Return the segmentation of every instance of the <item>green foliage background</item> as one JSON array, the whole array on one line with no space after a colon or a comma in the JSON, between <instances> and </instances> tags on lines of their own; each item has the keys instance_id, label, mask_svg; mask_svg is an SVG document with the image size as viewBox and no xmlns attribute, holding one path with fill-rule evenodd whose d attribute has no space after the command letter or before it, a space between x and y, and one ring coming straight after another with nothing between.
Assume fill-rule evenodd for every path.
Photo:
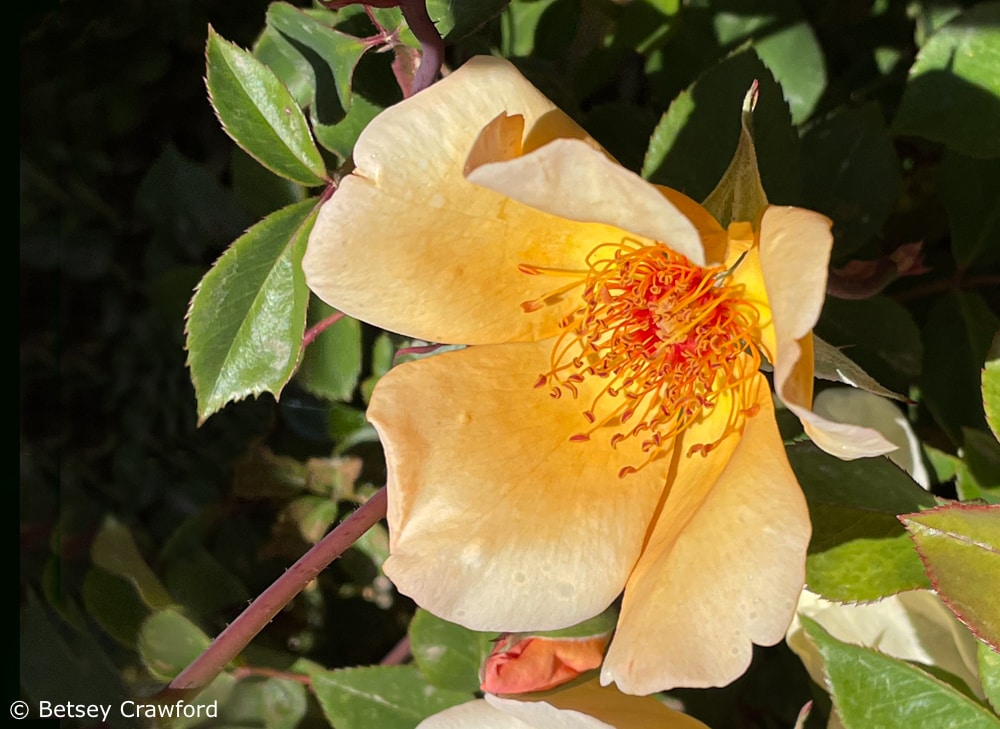
<instances>
[{"instance_id":1,"label":"green foliage background","mask_svg":"<svg viewBox=\"0 0 1000 729\"><path fill-rule=\"evenodd\" d=\"M190 378L206 345L193 339L191 371L186 368L184 318L193 289L225 249L262 217L292 203L296 226L309 211L307 188L343 163L366 120L400 97L389 67L392 54L368 54L357 40L375 31L357 9L305 16L291 5L264 1L69 2L37 6L20 18L20 691L22 698L109 702L154 692L330 526L385 481L378 444L362 413L371 388L409 342L346 319L312 345L290 383L297 357L197 402ZM755 120L762 178L771 202L812 207L835 220L835 269L853 260L882 260L903 245L920 241L928 272L891 281L883 293L859 299L828 298L817 333L849 354L882 384L914 400L907 410L937 475L935 496L996 501L1000 492L1000 448L987 430L979 376L1000 323L1000 101L996 3L802 0L712 1L515 0L511 2L429 2L449 43L449 63L488 51L506 56L627 166L700 199L712 191L735 149L742 97L753 78L761 80L761 102ZM207 694L223 701L226 726L352 726L370 707L338 703L346 685L363 696L368 674L333 670L376 663L406 634L415 608L377 573L387 548L384 529L370 533L275 620ZM923 575L895 515L934 504L899 475L828 463L805 443L789 451L818 526L810 557L810 580L855 601L915 585L905 570L853 584L843 578L846 556L868 561L892 552ZM208 104L204 82L209 23L220 42L253 49L303 111L319 150L270 173L231 143ZM806 699L818 700L810 725L824 726L828 700L781 644L758 652L749 674L724 690L675 692L693 712L715 728L791 726ZM404 708L383 725L412 726L424 714L471 696L468 673L477 663L483 636L456 635L424 613L410 628L418 663L378 677ZM331 312L301 297L287 309L288 341ZM455 652L442 684L420 660L423 641ZM858 487L831 502L826 479ZM263 389L282 394L236 402L196 424L229 401ZM882 551L856 553L870 526ZM310 23L326 27L320 45L306 45ZM864 488L889 483L888 498L871 500ZM861 510L872 518L859 532L845 535ZM401 24L393 10L375 14L390 29ZM413 691L430 698L418 710L406 704ZM789 440L797 438L795 419L781 422ZM271 257L302 255L291 243ZM965 25L946 25L964 11Z\"/></svg>"}]
</instances>

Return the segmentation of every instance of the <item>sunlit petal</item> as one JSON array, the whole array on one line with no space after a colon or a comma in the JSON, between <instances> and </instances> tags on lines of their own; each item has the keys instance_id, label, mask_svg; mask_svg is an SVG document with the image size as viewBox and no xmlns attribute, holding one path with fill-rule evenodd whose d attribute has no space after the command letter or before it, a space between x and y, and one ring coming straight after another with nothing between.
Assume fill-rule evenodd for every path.
<instances>
[{"instance_id":1,"label":"sunlit petal","mask_svg":"<svg viewBox=\"0 0 1000 729\"><path fill-rule=\"evenodd\" d=\"M724 444L705 459L680 460L668 499L627 587L618 628L602 671L602 683L615 682L624 692L645 693L679 685L697 687L725 685L741 674L751 661L752 644L769 645L782 639L804 581L804 557L811 530L805 501L789 465L773 417L770 395L762 378L758 383L759 413L748 420L742 438L735 439L727 459ZM670 504L682 494L686 497L678 508Z\"/></svg>"},{"instance_id":2,"label":"sunlit petal","mask_svg":"<svg viewBox=\"0 0 1000 729\"><path fill-rule=\"evenodd\" d=\"M664 485L666 466L659 461L621 480L618 471L640 458L637 443L625 443L615 449L597 435L589 442L572 442L569 437L586 427L582 412L587 393L553 399L547 389L533 387L539 373L548 368L552 342L475 347L440 355L395 368L378 383L368 413L383 439L388 463L390 554L384 570L400 590L435 614L474 629L509 631L555 629L575 624L604 610L621 590L641 548L643 537Z\"/></svg>"}]
</instances>

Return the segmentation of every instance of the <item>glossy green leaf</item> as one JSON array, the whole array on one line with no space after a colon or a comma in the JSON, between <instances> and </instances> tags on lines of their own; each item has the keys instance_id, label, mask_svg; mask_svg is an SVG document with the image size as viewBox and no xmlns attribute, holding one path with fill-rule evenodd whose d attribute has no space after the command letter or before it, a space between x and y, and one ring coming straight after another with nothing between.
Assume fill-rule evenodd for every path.
<instances>
[{"instance_id":1,"label":"glossy green leaf","mask_svg":"<svg viewBox=\"0 0 1000 729\"><path fill-rule=\"evenodd\" d=\"M811 589L829 599L848 602L873 600L904 590L928 585L919 558L898 521L896 515L935 506L934 497L922 489L901 469L884 457L843 461L822 451L811 443L798 443L787 448L789 460L806 496L814 529L807 560L807 581Z\"/></svg>"},{"instance_id":2,"label":"glossy green leaf","mask_svg":"<svg viewBox=\"0 0 1000 729\"><path fill-rule=\"evenodd\" d=\"M995 438L1000 439L1000 359L994 359L986 362L981 376L984 407L987 422Z\"/></svg>"},{"instance_id":3,"label":"glossy green leaf","mask_svg":"<svg viewBox=\"0 0 1000 729\"><path fill-rule=\"evenodd\" d=\"M311 117L316 137L322 146L344 158L349 158L359 135L371 120L381 111L382 107L370 101L364 97L356 94L353 98L350 108L343 116L333 123L324 123L317 118L315 108L311 109Z\"/></svg>"},{"instance_id":4,"label":"glossy green leaf","mask_svg":"<svg viewBox=\"0 0 1000 729\"><path fill-rule=\"evenodd\" d=\"M277 397L293 373L299 357L309 295L301 268L301 260L315 216L316 200L306 200L278 211L254 226L232 244L203 279L191 301L187 325L188 362L197 399L201 422L229 402L268 391Z\"/></svg>"},{"instance_id":5,"label":"glossy green leaf","mask_svg":"<svg viewBox=\"0 0 1000 729\"><path fill-rule=\"evenodd\" d=\"M899 162L877 106L871 104L830 116L811 126L802 139L803 200L804 206L825 214L833 221L834 245L833 258L841 258L867 244L881 228L895 203L899 186Z\"/></svg>"},{"instance_id":6,"label":"glossy green leaf","mask_svg":"<svg viewBox=\"0 0 1000 729\"><path fill-rule=\"evenodd\" d=\"M769 71L752 50L744 49L730 56L699 77L697 81L675 99L654 130L643 165L642 174L652 182L672 187L697 200L706 198L719 182L731 161L740 137L742 105L747 91L755 80L759 81L759 98L754 114L754 139L761 179L768 199L777 205L797 202L799 178L799 142L780 88Z\"/></svg>"},{"instance_id":7,"label":"glossy green leaf","mask_svg":"<svg viewBox=\"0 0 1000 729\"><path fill-rule=\"evenodd\" d=\"M894 130L899 134L920 136L943 144L951 150L974 157L1000 157L1000 136L996 129L996 121L1000 116L1000 1L982 3L963 12L935 33L921 49L911 69L907 85L894 124Z\"/></svg>"},{"instance_id":8,"label":"glossy green leaf","mask_svg":"<svg viewBox=\"0 0 1000 729\"><path fill-rule=\"evenodd\" d=\"M128 580L134 587L144 603L152 609L162 609L175 602L140 553L130 531L117 520L109 516L105 520L91 547L91 558L95 565L112 574Z\"/></svg>"},{"instance_id":9,"label":"glossy green leaf","mask_svg":"<svg viewBox=\"0 0 1000 729\"><path fill-rule=\"evenodd\" d=\"M197 626L175 609L166 609L153 614L142 624L138 644L139 654L150 673L159 680L168 681L174 678L206 648L211 641Z\"/></svg>"},{"instance_id":10,"label":"glossy green leaf","mask_svg":"<svg viewBox=\"0 0 1000 729\"><path fill-rule=\"evenodd\" d=\"M752 39L754 49L781 87L790 108L793 122L797 124L810 115L826 86L826 76L822 51L810 24L803 18L799 3L792 0L752 0L719 10L715 13L714 24L717 40L722 47L732 47L744 41Z\"/></svg>"},{"instance_id":11,"label":"glossy green leaf","mask_svg":"<svg viewBox=\"0 0 1000 729\"><path fill-rule=\"evenodd\" d=\"M924 350L921 385L924 402L938 423L957 446L963 442L962 427L985 429L985 421L980 383L982 367L992 340L1000 325L1000 319L985 300L977 294L954 291L940 298L931 309L923 330Z\"/></svg>"},{"instance_id":12,"label":"glossy green leaf","mask_svg":"<svg viewBox=\"0 0 1000 729\"><path fill-rule=\"evenodd\" d=\"M438 32L447 43L453 43L471 34L499 15L511 0L427 0L427 11Z\"/></svg>"},{"instance_id":13,"label":"glossy green leaf","mask_svg":"<svg viewBox=\"0 0 1000 729\"><path fill-rule=\"evenodd\" d=\"M981 639L1000 651L1000 601L996 599L1000 573L1000 505L953 504L901 517L918 549L934 588L945 604Z\"/></svg>"},{"instance_id":14,"label":"glossy green leaf","mask_svg":"<svg viewBox=\"0 0 1000 729\"><path fill-rule=\"evenodd\" d=\"M824 661L829 687L837 713L846 729L871 729L878 726L887 729L997 729L997 719L985 708L939 679L912 665L869 649L844 643L835 639L813 619L801 617L807 632L816 644Z\"/></svg>"},{"instance_id":15,"label":"glossy green leaf","mask_svg":"<svg viewBox=\"0 0 1000 729\"><path fill-rule=\"evenodd\" d=\"M210 27L207 48L207 83L211 101L220 121L227 132L240 147L266 167L281 176L307 186L320 186L326 178L325 164L311 137L305 118L295 100L274 73L254 56L222 38Z\"/></svg>"},{"instance_id":16,"label":"glossy green leaf","mask_svg":"<svg viewBox=\"0 0 1000 729\"><path fill-rule=\"evenodd\" d=\"M308 61L312 62L316 84L316 103L320 103L332 86L343 109L349 109L352 98L352 78L358 62L369 46L357 38L335 30L299 9L283 2L273 2L267 10L267 23L290 41ZM324 66L320 66L313 59L317 59Z\"/></svg>"},{"instance_id":17,"label":"glossy green leaf","mask_svg":"<svg viewBox=\"0 0 1000 729\"><path fill-rule=\"evenodd\" d=\"M328 721L339 729L413 729L426 717L473 698L470 693L439 689L428 683L416 666L383 666L346 669L316 673L312 675L314 692Z\"/></svg>"},{"instance_id":18,"label":"glossy green leaf","mask_svg":"<svg viewBox=\"0 0 1000 729\"><path fill-rule=\"evenodd\" d=\"M979 264L995 263L1000 257L1000 246L994 245L1000 237L1000 169L1000 159L978 159L948 152L944 156L940 169L939 184L941 195L946 207L951 231L951 250L957 264L965 269L974 263Z\"/></svg>"},{"instance_id":19,"label":"glossy green leaf","mask_svg":"<svg viewBox=\"0 0 1000 729\"><path fill-rule=\"evenodd\" d=\"M491 648L491 642L498 634L472 631L439 618L422 609L418 609L409 627L409 635L414 659L427 680L436 687L456 691L474 692L479 690L479 671Z\"/></svg>"},{"instance_id":20,"label":"glossy green leaf","mask_svg":"<svg viewBox=\"0 0 1000 729\"><path fill-rule=\"evenodd\" d=\"M731 221L756 221L767 205L767 198L761 183L753 136L753 112L758 100L758 87L755 81L747 92L741 113L741 130L736 150L730 163L719 183L702 204L723 227L728 227Z\"/></svg>"},{"instance_id":21,"label":"glossy green leaf","mask_svg":"<svg viewBox=\"0 0 1000 729\"><path fill-rule=\"evenodd\" d=\"M253 52L256 57L274 72L283 85L287 88L301 109L310 104L315 95L316 87L315 74L311 65L287 38L273 27L265 26L253 47Z\"/></svg>"},{"instance_id":22,"label":"glossy green leaf","mask_svg":"<svg viewBox=\"0 0 1000 729\"><path fill-rule=\"evenodd\" d=\"M334 401L350 401L357 385L362 366L361 324L356 320L345 316L321 333L306 349L297 376L298 381L308 390L319 397ZM335 314L335 310L313 296L310 306L309 322L311 326Z\"/></svg>"}]
</instances>

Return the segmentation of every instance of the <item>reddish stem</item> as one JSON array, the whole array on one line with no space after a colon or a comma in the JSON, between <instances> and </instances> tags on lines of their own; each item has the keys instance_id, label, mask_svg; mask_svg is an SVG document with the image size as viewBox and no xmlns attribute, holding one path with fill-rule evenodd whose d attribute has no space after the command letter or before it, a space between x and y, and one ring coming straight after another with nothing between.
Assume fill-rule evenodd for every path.
<instances>
[{"instance_id":1,"label":"reddish stem","mask_svg":"<svg viewBox=\"0 0 1000 729\"><path fill-rule=\"evenodd\" d=\"M388 652L378 665L399 665L408 659L411 654L411 647L409 637L407 634Z\"/></svg>"},{"instance_id":2,"label":"reddish stem","mask_svg":"<svg viewBox=\"0 0 1000 729\"><path fill-rule=\"evenodd\" d=\"M306 331L303 336L302 347L304 349L310 345L317 337L320 334L345 316L342 312L337 312L315 324Z\"/></svg>"},{"instance_id":3,"label":"reddish stem","mask_svg":"<svg viewBox=\"0 0 1000 729\"><path fill-rule=\"evenodd\" d=\"M254 601L210 644L206 650L178 675L159 696L164 699L170 699L198 692L208 685L291 600L324 569L376 523L385 516L387 503L386 490L384 486L291 566Z\"/></svg>"},{"instance_id":4,"label":"reddish stem","mask_svg":"<svg viewBox=\"0 0 1000 729\"><path fill-rule=\"evenodd\" d=\"M409 94L414 95L432 84L442 67L445 47L443 40L438 32L427 11L425 0L401 0L400 7L403 15L414 35L420 41L422 49L422 57Z\"/></svg>"}]
</instances>

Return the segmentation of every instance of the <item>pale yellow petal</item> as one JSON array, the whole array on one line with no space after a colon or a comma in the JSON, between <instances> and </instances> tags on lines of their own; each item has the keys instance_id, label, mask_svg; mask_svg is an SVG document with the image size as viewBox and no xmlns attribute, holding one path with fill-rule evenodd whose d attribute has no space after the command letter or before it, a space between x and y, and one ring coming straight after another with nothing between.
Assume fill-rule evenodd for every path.
<instances>
[{"instance_id":1,"label":"pale yellow petal","mask_svg":"<svg viewBox=\"0 0 1000 729\"><path fill-rule=\"evenodd\" d=\"M636 474L618 478L620 468L645 460L636 438L613 449L599 433L589 442L570 442L569 437L588 428L582 412L590 403L585 382L578 397L551 398L547 389L533 387L541 373L549 370L552 341L538 343L479 346L435 356L392 369L376 386L368 413L384 442L388 467L390 554L384 570L401 591L438 616L474 629L512 631L555 629L575 624L604 610L620 592L640 552L643 538L665 483L666 463L654 462Z\"/></svg>"},{"instance_id":2,"label":"pale yellow petal","mask_svg":"<svg viewBox=\"0 0 1000 729\"><path fill-rule=\"evenodd\" d=\"M537 140L547 143L553 133L586 138L585 133L521 76L511 64L498 58L476 57L438 83L378 115L363 132L355 148L356 170L341 181L339 188L321 208L303 262L309 287L331 306L380 327L430 341L468 343L532 340L555 334L557 321L578 305L567 298L526 316L519 304L542 297L566 283L558 277L525 275L518 270L518 264L577 269L596 244L620 239L623 232L606 226L575 223L545 214L465 180L462 169L481 131L502 113L524 119L524 150Z\"/></svg>"},{"instance_id":3,"label":"pale yellow petal","mask_svg":"<svg viewBox=\"0 0 1000 729\"><path fill-rule=\"evenodd\" d=\"M532 725L525 722L492 706L483 699L479 699L449 708L423 720L415 729L537 729ZM604 729L604 727L587 727L582 729Z\"/></svg>"},{"instance_id":4,"label":"pale yellow petal","mask_svg":"<svg viewBox=\"0 0 1000 729\"><path fill-rule=\"evenodd\" d=\"M825 295L828 264L832 243L829 218L802 208L771 206L762 215L759 243L760 265L772 318L774 348L773 357L775 390L789 409L799 417L807 434L822 449L843 459L851 459L887 453L896 448L874 429L832 422L812 412L813 378L814 367L811 331L818 319ZM765 333L765 345L771 334Z\"/></svg>"},{"instance_id":5,"label":"pale yellow petal","mask_svg":"<svg viewBox=\"0 0 1000 729\"><path fill-rule=\"evenodd\" d=\"M702 687L726 685L744 672L751 660L752 644L770 645L783 638L804 581L805 556L811 530L806 503L787 461L765 381L757 379L759 412L747 421L742 437L729 449L725 443L706 457L680 458L671 491L642 556L627 585L618 628L602 670L602 683L615 682L624 692L644 694L677 686Z\"/></svg>"},{"instance_id":6,"label":"pale yellow petal","mask_svg":"<svg viewBox=\"0 0 1000 729\"><path fill-rule=\"evenodd\" d=\"M523 701L487 695L486 701L510 715L517 716L536 729L588 729L592 727L612 727L616 729L707 729L704 724L694 718L668 708L656 698L626 695L612 687L600 687L595 680L554 692L537 701ZM582 722L584 717L596 723L572 723L575 719Z\"/></svg>"},{"instance_id":7,"label":"pale yellow petal","mask_svg":"<svg viewBox=\"0 0 1000 729\"><path fill-rule=\"evenodd\" d=\"M612 226L642 238L663 243L698 265L704 265L705 255L701 240L693 224L654 186L583 141L576 139L557 139L534 151L506 161L482 164L466 173L469 180L534 208L568 220Z\"/></svg>"}]
</instances>

